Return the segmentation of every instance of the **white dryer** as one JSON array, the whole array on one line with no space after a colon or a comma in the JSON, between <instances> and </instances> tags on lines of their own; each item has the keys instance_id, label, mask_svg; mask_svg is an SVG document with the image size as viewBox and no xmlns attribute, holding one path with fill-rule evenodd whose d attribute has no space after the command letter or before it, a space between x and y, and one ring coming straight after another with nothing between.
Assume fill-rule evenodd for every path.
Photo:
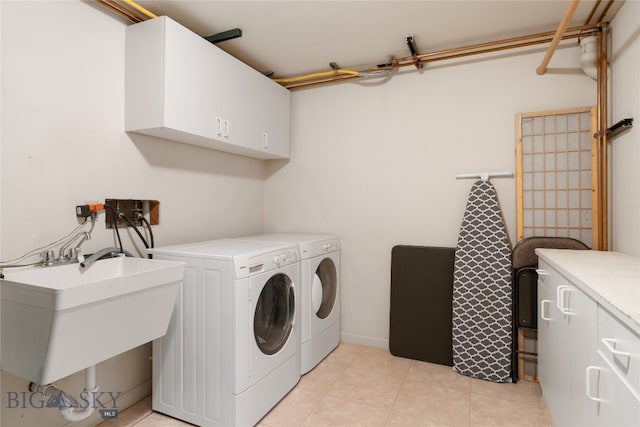
<instances>
[{"instance_id":1,"label":"white dryer","mask_svg":"<svg viewBox=\"0 0 640 427\"><path fill-rule=\"evenodd\" d=\"M155 410L200 426L254 426L300 379L300 311L298 250L295 245L263 241L219 240L151 249L155 259L178 260L186 263L185 277L167 334L153 343L153 390L152 405Z\"/></svg>"},{"instance_id":2,"label":"white dryer","mask_svg":"<svg viewBox=\"0 0 640 427\"><path fill-rule=\"evenodd\" d=\"M300 283L302 327L301 336L301 374L307 373L338 346L341 337L340 322L340 244L337 237L328 235L296 234L265 234L239 238L241 239L271 241L298 245L300 255Z\"/></svg>"}]
</instances>

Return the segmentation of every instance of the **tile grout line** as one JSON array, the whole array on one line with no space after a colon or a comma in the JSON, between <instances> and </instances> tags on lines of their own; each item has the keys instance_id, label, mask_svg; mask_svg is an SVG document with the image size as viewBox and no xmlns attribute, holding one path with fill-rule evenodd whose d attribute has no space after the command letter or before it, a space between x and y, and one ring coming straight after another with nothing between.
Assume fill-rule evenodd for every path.
<instances>
[{"instance_id":1,"label":"tile grout line","mask_svg":"<svg viewBox=\"0 0 640 427\"><path fill-rule=\"evenodd\" d=\"M330 387L327 387L327 390L322 393L318 393L320 397L314 405L312 409L309 413L304 420L303 425L306 424L309 419L315 412L321 401L327 396L328 396L330 391L335 385L343 376L346 371L353 363L357 357L362 351L362 349L359 349L356 354L351 361L344 365L344 368L340 370L340 373ZM328 355L319 363L313 368L315 369L323 363L334 364L339 366L342 364L327 361Z\"/></svg>"},{"instance_id":2,"label":"tile grout line","mask_svg":"<svg viewBox=\"0 0 640 427\"><path fill-rule=\"evenodd\" d=\"M391 406L384 425L387 426L392 415L394 411L395 406L397 402L401 391L408 377L410 369L415 362L414 360L410 360L409 366L404 374L401 382L393 402Z\"/></svg>"},{"instance_id":3,"label":"tile grout line","mask_svg":"<svg viewBox=\"0 0 640 427\"><path fill-rule=\"evenodd\" d=\"M527 397L526 399L511 398L512 394L505 396L500 395L500 396L485 392L473 392L473 388L470 386L471 394L479 396L492 397L492 398L509 402L521 405L538 409L543 409L545 406L540 396L535 397L536 402L532 404L533 400ZM517 387L518 386L514 385L518 383L493 383L496 384L512 384ZM485 381L477 378L470 377L472 380Z\"/></svg>"},{"instance_id":4,"label":"tile grout line","mask_svg":"<svg viewBox=\"0 0 640 427\"><path fill-rule=\"evenodd\" d=\"M440 382L436 384L432 384L428 387L436 387L444 390L453 391L462 391L467 393L469 399L470 393L470 384L468 387L464 387L465 390L462 390L463 387L446 384ZM458 373L454 371L452 366L437 364L435 365L441 366L445 366L457 375L469 381L471 378ZM412 364L416 366L422 363L435 364L432 362L426 362L413 359L410 359ZM413 415L407 412L396 410L400 414L406 415L413 416ZM434 419L430 417L425 418L433 423ZM404 382L409 378L408 372ZM470 404L470 398L468 403ZM462 398L464 399L464 394ZM421 418L424 418L422 415Z\"/></svg>"},{"instance_id":5,"label":"tile grout line","mask_svg":"<svg viewBox=\"0 0 640 427\"><path fill-rule=\"evenodd\" d=\"M352 370L357 371L361 370L355 363L358 357L365 351L361 348L351 362L345 365L345 367L331 388L329 388L323 397L327 395L332 396L330 393L333 387L345 375L347 371ZM402 387L410 369L411 364L415 361L408 359L410 363L405 373L403 373L398 390L396 394L393 402L385 419L385 426L390 417ZM343 399L359 405L366 405L367 403L348 397L340 397ZM393 379L396 377L392 375L378 375L387 379Z\"/></svg>"}]
</instances>

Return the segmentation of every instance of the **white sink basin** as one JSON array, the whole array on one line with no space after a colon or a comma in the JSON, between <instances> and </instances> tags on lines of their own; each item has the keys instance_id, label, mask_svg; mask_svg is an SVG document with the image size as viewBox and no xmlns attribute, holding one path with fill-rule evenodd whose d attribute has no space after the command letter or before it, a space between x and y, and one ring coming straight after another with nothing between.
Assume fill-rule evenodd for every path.
<instances>
[{"instance_id":1,"label":"white sink basin","mask_svg":"<svg viewBox=\"0 0 640 427\"><path fill-rule=\"evenodd\" d=\"M184 263L136 258L119 257L98 261L83 272L77 264L4 271L5 279L0 280L1 320L1 360L3 370L41 384L46 384L88 367L164 335L168 326L184 273Z\"/></svg>"}]
</instances>

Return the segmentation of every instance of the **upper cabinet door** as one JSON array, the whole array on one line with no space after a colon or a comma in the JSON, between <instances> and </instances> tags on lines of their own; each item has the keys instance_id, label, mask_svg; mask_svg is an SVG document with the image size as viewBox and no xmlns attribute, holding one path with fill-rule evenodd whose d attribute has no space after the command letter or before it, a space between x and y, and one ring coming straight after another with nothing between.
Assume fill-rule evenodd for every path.
<instances>
[{"instance_id":1,"label":"upper cabinet door","mask_svg":"<svg viewBox=\"0 0 640 427\"><path fill-rule=\"evenodd\" d=\"M272 83L268 78L260 74L253 75L252 92L256 95L251 98L251 104L249 108L253 111L252 136L252 145L256 147L261 151L284 157L289 157L290 113L290 92L279 85L265 84L265 82Z\"/></svg>"},{"instance_id":2,"label":"upper cabinet door","mask_svg":"<svg viewBox=\"0 0 640 427\"><path fill-rule=\"evenodd\" d=\"M226 55L216 49L211 49L210 43L203 39L195 37L192 32L172 21L164 20L164 35L158 35L160 39L164 38L164 50L160 69L164 71L162 86L164 111L162 126L207 138L225 140L225 133L218 130L224 127L219 122L224 116L224 105L232 100L230 93L226 93L224 84L230 64Z\"/></svg>"},{"instance_id":3,"label":"upper cabinet door","mask_svg":"<svg viewBox=\"0 0 640 427\"><path fill-rule=\"evenodd\" d=\"M289 158L289 91L169 18L161 17L127 27L126 52L126 87L125 130L258 158ZM265 145L262 133L267 133Z\"/></svg>"}]
</instances>

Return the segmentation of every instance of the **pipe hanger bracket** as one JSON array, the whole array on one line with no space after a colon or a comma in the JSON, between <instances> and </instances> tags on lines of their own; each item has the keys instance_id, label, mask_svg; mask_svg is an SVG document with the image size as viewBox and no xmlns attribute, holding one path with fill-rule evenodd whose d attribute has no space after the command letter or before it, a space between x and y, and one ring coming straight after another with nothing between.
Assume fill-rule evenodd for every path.
<instances>
[{"instance_id":1,"label":"pipe hanger bracket","mask_svg":"<svg viewBox=\"0 0 640 427\"><path fill-rule=\"evenodd\" d=\"M414 62L414 64L418 70L422 69L424 65L420 60L418 57L418 49L417 49L413 35L409 35L407 36L406 37L406 42Z\"/></svg>"},{"instance_id":2,"label":"pipe hanger bracket","mask_svg":"<svg viewBox=\"0 0 640 427\"><path fill-rule=\"evenodd\" d=\"M598 131L594 134L594 138L600 138L605 135L610 139L616 136L622 132L633 127L633 118L627 118L619 121L605 130Z\"/></svg>"},{"instance_id":3,"label":"pipe hanger bracket","mask_svg":"<svg viewBox=\"0 0 640 427\"><path fill-rule=\"evenodd\" d=\"M208 36L204 36L203 38L213 44L215 44L229 40L241 37L242 35L242 30L238 28L236 28L229 30L225 31Z\"/></svg>"}]
</instances>

